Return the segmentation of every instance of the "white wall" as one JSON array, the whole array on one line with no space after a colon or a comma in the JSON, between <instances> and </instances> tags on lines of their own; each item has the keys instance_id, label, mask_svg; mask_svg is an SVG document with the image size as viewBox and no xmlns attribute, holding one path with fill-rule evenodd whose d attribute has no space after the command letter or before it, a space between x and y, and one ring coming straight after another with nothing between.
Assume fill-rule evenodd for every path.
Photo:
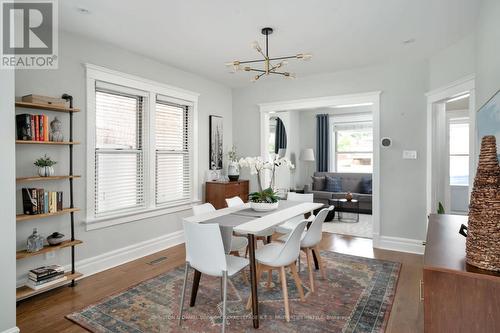
<instances>
[{"instance_id":1,"label":"white wall","mask_svg":"<svg viewBox=\"0 0 500 333\"><path fill-rule=\"evenodd\" d=\"M452 45L447 47L431 57L429 60L429 90L438 89L475 72L476 42L476 36L474 32L471 32L470 34Z\"/></svg>"},{"instance_id":2,"label":"white wall","mask_svg":"<svg viewBox=\"0 0 500 333\"><path fill-rule=\"evenodd\" d=\"M478 20L477 38L476 77L476 109L478 110L488 99L492 97L494 93L500 89L500 6L500 1L496 0L482 0L482 4Z\"/></svg>"},{"instance_id":3,"label":"white wall","mask_svg":"<svg viewBox=\"0 0 500 333\"><path fill-rule=\"evenodd\" d=\"M0 72L0 143L0 155L2 158L2 163L0 163L0 176L2 189L0 193L1 230L2 240L0 243L0 266L2 269L2 276L0 286L0 332L2 332L15 327L16 320L15 291L15 272L16 268L15 251L15 238L16 232L15 209L15 204L11 197L15 189L15 146L14 142L15 130L14 126L15 121L14 116L14 71L2 69Z\"/></svg>"},{"instance_id":4,"label":"white wall","mask_svg":"<svg viewBox=\"0 0 500 333\"><path fill-rule=\"evenodd\" d=\"M33 93L51 96L59 96L65 92L74 96L75 106L83 110L75 116L74 139L83 143L75 147L74 172L83 176L75 182L75 205L83 210L76 214L77 227L76 232L77 238L83 240L84 244L78 247L76 254L76 260L88 259L118 249L177 231L181 229L181 217L189 213L189 211L142 220L103 229L87 232L84 225L86 201L85 187L86 183L86 125L85 78L83 63L91 63L199 93L199 178L202 183L209 165L208 122L209 114L224 116L224 145L229 148L232 144L232 102L230 89L196 75L182 71L161 63L116 47L111 45L87 39L74 34L62 33L60 37L59 70L46 70L16 71L16 96ZM36 171L32 165L34 159L46 152L57 161L56 170L62 173L67 172L68 162L67 148L47 147L42 148L26 145L17 149L16 164L19 175L31 175ZM45 236L57 230L69 236L69 216L62 216L45 220L28 221L18 224L17 248L23 247L26 239L36 225ZM60 251L54 260L44 260L43 256L18 262L18 277L22 277L30 269L36 266L52 262L69 263L69 251ZM67 182L62 182L58 185L64 185L65 199L69 200ZM60 119L66 124L66 119L63 114ZM46 188L50 189L55 185L47 184ZM18 199L20 196L20 186L18 186ZM17 209L21 209L20 202Z\"/></svg>"},{"instance_id":5,"label":"white wall","mask_svg":"<svg viewBox=\"0 0 500 333\"><path fill-rule=\"evenodd\" d=\"M381 149L381 235L420 240L424 239L426 219L425 212L425 183L426 115L425 96L428 80L428 63L424 61L364 68L305 77L295 80L263 80L249 87L233 89L233 141L242 155L260 155L259 139L260 127L260 117L257 104L261 103L326 96L358 93L381 90L381 136L393 137L393 146L388 149ZM402 160L402 149L418 150L418 160Z\"/></svg>"}]
</instances>

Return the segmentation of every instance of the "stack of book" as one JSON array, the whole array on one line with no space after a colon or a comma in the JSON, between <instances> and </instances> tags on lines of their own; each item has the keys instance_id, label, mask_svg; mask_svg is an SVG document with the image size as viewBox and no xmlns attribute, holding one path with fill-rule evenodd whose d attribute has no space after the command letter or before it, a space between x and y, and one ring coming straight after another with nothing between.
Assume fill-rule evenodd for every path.
<instances>
[{"instance_id":1,"label":"stack of book","mask_svg":"<svg viewBox=\"0 0 500 333\"><path fill-rule=\"evenodd\" d=\"M23 206L23 210L24 214L29 215L43 214L52 213L63 210L63 192L56 192L44 191L44 189L36 188L22 188Z\"/></svg>"},{"instance_id":2,"label":"stack of book","mask_svg":"<svg viewBox=\"0 0 500 333\"><path fill-rule=\"evenodd\" d=\"M37 115L27 114L20 114L16 116L17 138L18 140L39 141L49 141L49 123L48 116L44 114Z\"/></svg>"},{"instance_id":3,"label":"stack of book","mask_svg":"<svg viewBox=\"0 0 500 333\"><path fill-rule=\"evenodd\" d=\"M49 266L45 266L39 267L29 271L28 278L27 286L34 290L38 290L64 281L68 278L64 274L64 268L59 265L51 265Z\"/></svg>"}]
</instances>

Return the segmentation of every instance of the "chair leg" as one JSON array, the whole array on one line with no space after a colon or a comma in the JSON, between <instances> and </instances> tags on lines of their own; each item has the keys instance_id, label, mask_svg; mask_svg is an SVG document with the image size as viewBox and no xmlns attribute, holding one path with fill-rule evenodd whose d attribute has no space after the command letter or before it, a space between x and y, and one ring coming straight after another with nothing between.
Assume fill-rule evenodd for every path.
<instances>
[{"instance_id":1,"label":"chair leg","mask_svg":"<svg viewBox=\"0 0 500 333\"><path fill-rule=\"evenodd\" d=\"M306 253L308 269L309 273L309 277L310 281L311 292L313 292L315 291L314 284L313 267L312 256L312 250L308 248L304 250L306 251Z\"/></svg>"},{"instance_id":2,"label":"chair leg","mask_svg":"<svg viewBox=\"0 0 500 333\"><path fill-rule=\"evenodd\" d=\"M247 244L245 251L245 253L244 257L247 258L248 256L248 254L249 248Z\"/></svg>"},{"instance_id":3,"label":"chair leg","mask_svg":"<svg viewBox=\"0 0 500 333\"><path fill-rule=\"evenodd\" d=\"M263 270L261 266L258 264L257 263L256 272L256 284L258 285L260 281L261 275ZM252 300L251 293L247 302L246 308L247 310L251 309L252 304Z\"/></svg>"},{"instance_id":4,"label":"chair leg","mask_svg":"<svg viewBox=\"0 0 500 333\"><path fill-rule=\"evenodd\" d=\"M283 294L285 310L285 318L288 323L290 320L290 315L288 298L287 285L285 269L286 268L282 266L280 269L281 281Z\"/></svg>"},{"instance_id":5,"label":"chair leg","mask_svg":"<svg viewBox=\"0 0 500 333\"><path fill-rule=\"evenodd\" d=\"M179 311L179 315L178 324L180 326L182 322L183 312L184 303L185 297L185 293L187 282L188 275L189 269L189 263L186 262L185 267L185 273L182 290L180 307Z\"/></svg>"},{"instance_id":6,"label":"chair leg","mask_svg":"<svg viewBox=\"0 0 500 333\"><path fill-rule=\"evenodd\" d=\"M227 271L224 271L222 279L223 283L223 302L222 321L222 333L226 332L225 331L226 321L226 313L227 293Z\"/></svg>"},{"instance_id":7,"label":"chair leg","mask_svg":"<svg viewBox=\"0 0 500 333\"><path fill-rule=\"evenodd\" d=\"M298 274L296 265L294 264L296 263L293 263L289 266L294 280L299 293L300 298L303 303L305 300L304 293L302 285L302 282Z\"/></svg>"},{"instance_id":8,"label":"chair leg","mask_svg":"<svg viewBox=\"0 0 500 333\"><path fill-rule=\"evenodd\" d=\"M321 274L323 279L326 279L326 272L325 267L322 261L322 259L320 255L319 247L317 244L314 248L314 253L315 251L318 262Z\"/></svg>"}]
</instances>

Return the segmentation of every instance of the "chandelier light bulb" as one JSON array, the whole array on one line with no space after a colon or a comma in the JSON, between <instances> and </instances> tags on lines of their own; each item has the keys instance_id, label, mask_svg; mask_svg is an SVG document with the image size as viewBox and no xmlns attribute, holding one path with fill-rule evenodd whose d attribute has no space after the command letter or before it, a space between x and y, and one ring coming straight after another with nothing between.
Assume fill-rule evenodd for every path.
<instances>
[{"instance_id":1,"label":"chandelier light bulb","mask_svg":"<svg viewBox=\"0 0 500 333\"><path fill-rule=\"evenodd\" d=\"M302 53L295 56L299 59L303 59L301 60L307 61L311 59L312 58L312 54L308 53Z\"/></svg>"},{"instance_id":2,"label":"chandelier light bulb","mask_svg":"<svg viewBox=\"0 0 500 333\"><path fill-rule=\"evenodd\" d=\"M256 82L260 77L257 75L251 78L251 82Z\"/></svg>"},{"instance_id":3,"label":"chandelier light bulb","mask_svg":"<svg viewBox=\"0 0 500 333\"><path fill-rule=\"evenodd\" d=\"M257 41L253 41L251 44L251 47L258 51L259 52L263 51L262 50L262 49Z\"/></svg>"},{"instance_id":4,"label":"chandelier light bulb","mask_svg":"<svg viewBox=\"0 0 500 333\"><path fill-rule=\"evenodd\" d=\"M285 72L284 75L286 78L290 79L294 79L296 78L296 74L294 73Z\"/></svg>"}]
</instances>

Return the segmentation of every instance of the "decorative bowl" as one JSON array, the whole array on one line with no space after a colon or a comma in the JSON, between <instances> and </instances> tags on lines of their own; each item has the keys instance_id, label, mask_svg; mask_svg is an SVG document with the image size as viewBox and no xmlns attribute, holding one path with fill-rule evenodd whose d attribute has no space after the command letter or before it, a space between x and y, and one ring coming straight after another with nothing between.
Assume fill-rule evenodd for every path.
<instances>
[{"instance_id":1,"label":"decorative bowl","mask_svg":"<svg viewBox=\"0 0 500 333\"><path fill-rule=\"evenodd\" d=\"M252 202L250 203L251 207L254 211L261 212L271 211L277 209L279 205L279 201L274 203L258 202Z\"/></svg>"},{"instance_id":2,"label":"decorative bowl","mask_svg":"<svg viewBox=\"0 0 500 333\"><path fill-rule=\"evenodd\" d=\"M47 237L47 242L50 244L48 245L55 246L60 244L63 242L64 234L57 232L55 232L53 233Z\"/></svg>"}]
</instances>

